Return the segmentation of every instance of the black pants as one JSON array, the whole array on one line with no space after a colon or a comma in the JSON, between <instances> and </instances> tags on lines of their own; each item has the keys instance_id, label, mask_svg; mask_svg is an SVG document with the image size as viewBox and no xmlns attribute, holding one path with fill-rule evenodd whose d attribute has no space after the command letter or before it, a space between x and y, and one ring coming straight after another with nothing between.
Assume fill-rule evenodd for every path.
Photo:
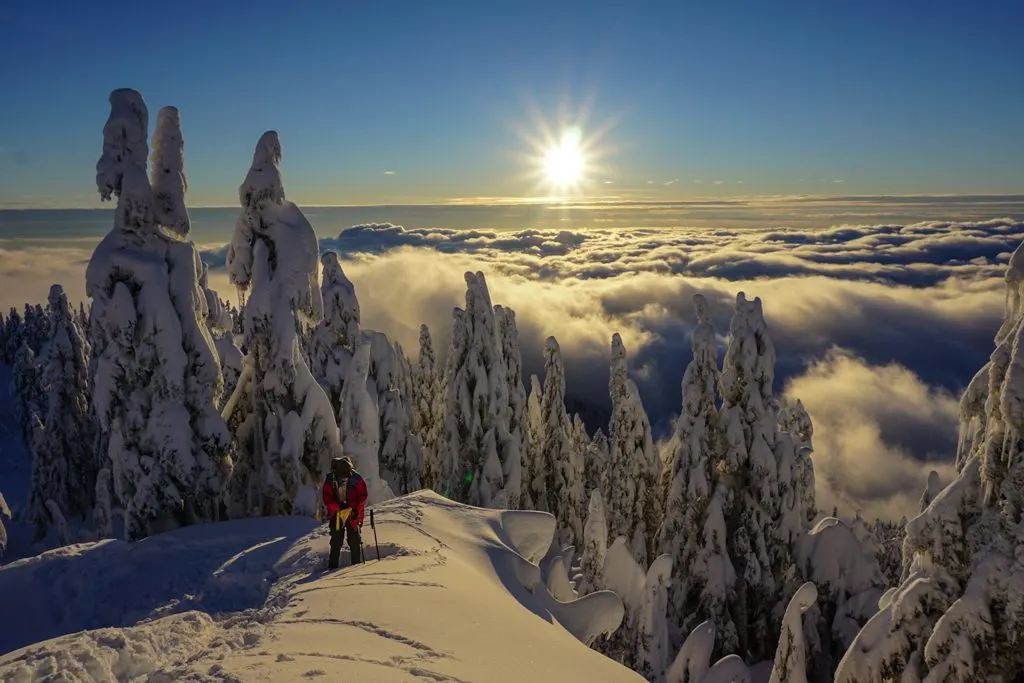
<instances>
[{"instance_id":1,"label":"black pants","mask_svg":"<svg viewBox=\"0 0 1024 683\"><path fill-rule=\"evenodd\" d=\"M347 534L352 566L363 562L360 533L358 528L346 523L338 531L332 527L330 529L330 550L328 566L329 569L335 569L339 567L340 553Z\"/></svg>"}]
</instances>

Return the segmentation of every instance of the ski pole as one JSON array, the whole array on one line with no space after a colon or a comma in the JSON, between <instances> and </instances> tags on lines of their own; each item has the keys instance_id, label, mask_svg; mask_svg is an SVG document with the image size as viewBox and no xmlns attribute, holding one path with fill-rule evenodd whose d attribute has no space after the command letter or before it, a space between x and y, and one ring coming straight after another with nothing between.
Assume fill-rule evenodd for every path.
<instances>
[{"instance_id":1,"label":"ski pole","mask_svg":"<svg viewBox=\"0 0 1024 683\"><path fill-rule=\"evenodd\" d=\"M374 513L373 509L371 507L370 514L370 518L371 528L373 531L375 543L376 552L378 562L380 559L380 553L375 524Z\"/></svg>"}]
</instances>

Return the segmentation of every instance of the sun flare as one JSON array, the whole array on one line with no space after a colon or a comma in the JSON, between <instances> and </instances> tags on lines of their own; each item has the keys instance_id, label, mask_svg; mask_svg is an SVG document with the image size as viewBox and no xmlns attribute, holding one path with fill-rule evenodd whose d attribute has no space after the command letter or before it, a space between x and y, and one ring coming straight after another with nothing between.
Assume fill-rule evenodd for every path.
<instances>
[{"instance_id":1,"label":"sun flare","mask_svg":"<svg viewBox=\"0 0 1024 683\"><path fill-rule=\"evenodd\" d=\"M581 131L576 127L570 127L563 132L561 139L556 145L547 150L544 159L544 172L551 185L558 189L563 190L577 186L582 179L585 170L584 156L581 147Z\"/></svg>"}]
</instances>

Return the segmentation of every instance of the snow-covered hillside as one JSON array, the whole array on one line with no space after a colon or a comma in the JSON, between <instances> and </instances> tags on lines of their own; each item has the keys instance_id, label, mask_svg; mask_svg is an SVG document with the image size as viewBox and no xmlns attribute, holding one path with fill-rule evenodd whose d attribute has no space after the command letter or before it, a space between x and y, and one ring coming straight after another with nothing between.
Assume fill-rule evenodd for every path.
<instances>
[{"instance_id":1,"label":"snow-covered hillside","mask_svg":"<svg viewBox=\"0 0 1024 683\"><path fill-rule=\"evenodd\" d=\"M59 671L64 681L223 681L327 679L381 683L415 680L444 682L601 681L643 681L641 677L580 642L617 626L624 613L620 599L610 592L593 593L569 604L556 601L547 590L538 563L547 552L556 529L553 516L537 512L484 510L454 503L431 492L421 492L379 505L375 510L381 558L378 563L369 524L365 528L368 563L324 573L328 541L324 527L305 517L273 517L194 526L129 543L110 541L66 547L0 567L0 593L9 609L0 636L0 680L20 683L47 680Z\"/></svg>"}]
</instances>

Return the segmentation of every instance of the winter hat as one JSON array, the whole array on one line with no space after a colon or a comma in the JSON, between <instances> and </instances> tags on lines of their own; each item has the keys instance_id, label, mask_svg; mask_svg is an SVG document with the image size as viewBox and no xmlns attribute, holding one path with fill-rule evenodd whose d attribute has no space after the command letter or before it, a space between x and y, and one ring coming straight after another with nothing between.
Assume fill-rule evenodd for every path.
<instances>
[{"instance_id":1,"label":"winter hat","mask_svg":"<svg viewBox=\"0 0 1024 683\"><path fill-rule=\"evenodd\" d=\"M354 469L354 464L350 457L344 456L342 457L337 457L332 459L332 471L342 476L348 476Z\"/></svg>"}]
</instances>

